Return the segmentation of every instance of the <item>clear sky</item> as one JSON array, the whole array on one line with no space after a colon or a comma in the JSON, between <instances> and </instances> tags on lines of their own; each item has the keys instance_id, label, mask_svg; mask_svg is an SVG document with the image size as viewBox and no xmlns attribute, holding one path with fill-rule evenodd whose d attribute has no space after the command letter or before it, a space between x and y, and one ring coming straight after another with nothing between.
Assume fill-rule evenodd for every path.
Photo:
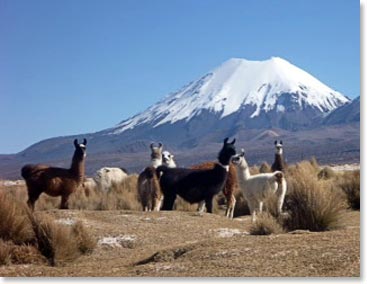
<instances>
[{"instance_id":1,"label":"clear sky","mask_svg":"<svg viewBox=\"0 0 367 284\"><path fill-rule=\"evenodd\" d=\"M0 0L0 153L15 153L45 138L98 131L113 126L119 122L143 110L168 94L203 75L231 57L238 57L250 60L264 60L274 56L282 57L313 75L327 85L353 99L360 94L360 2L355 0L163 0L31 0Z\"/></svg>"}]
</instances>

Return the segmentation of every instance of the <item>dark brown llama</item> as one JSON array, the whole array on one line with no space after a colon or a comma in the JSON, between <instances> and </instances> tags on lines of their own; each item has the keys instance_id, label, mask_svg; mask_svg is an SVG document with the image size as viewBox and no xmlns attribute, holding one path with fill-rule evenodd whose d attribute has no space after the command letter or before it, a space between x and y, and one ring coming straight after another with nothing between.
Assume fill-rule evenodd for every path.
<instances>
[{"instance_id":1,"label":"dark brown llama","mask_svg":"<svg viewBox=\"0 0 367 284\"><path fill-rule=\"evenodd\" d=\"M80 186L84 179L85 169L86 146L87 140L83 139L83 143L79 144L76 138L74 142L75 149L70 169L52 167L40 164L34 165L30 164L24 166L21 170L21 174L26 182L28 193L28 206L34 211L35 203L43 192L53 197L62 196L61 200L60 209L68 209L68 200L70 195Z\"/></svg>"},{"instance_id":2,"label":"dark brown llama","mask_svg":"<svg viewBox=\"0 0 367 284\"><path fill-rule=\"evenodd\" d=\"M161 189L164 195L162 210L173 210L173 206L177 195L178 195L191 204L204 202L208 213L212 213L213 197L217 194L224 188L228 174L231 158L236 154L235 145L235 138L232 142L228 143L228 137L223 141L223 146L218 156L218 161L212 169L173 168L169 168L166 166L159 166L156 171L160 179L160 183Z\"/></svg>"},{"instance_id":3,"label":"dark brown llama","mask_svg":"<svg viewBox=\"0 0 367 284\"><path fill-rule=\"evenodd\" d=\"M284 160L283 153L283 143L281 139L279 142L277 140L274 142L275 148L275 158L274 162L271 167L272 172L281 171L284 173L287 166ZM281 214L284 201L287 190L287 183L285 178L283 174L283 177L279 180L277 180L279 189L276 192L278 203L278 213Z\"/></svg>"},{"instance_id":4,"label":"dark brown llama","mask_svg":"<svg viewBox=\"0 0 367 284\"><path fill-rule=\"evenodd\" d=\"M286 166L283 155L283 144L281 139L279 143L278 143L277 139L274 143L276 152L275 154L275 158L274 162L271 167L271 171L273 172L278 171L282 171L283 173L286 167Z\"/></svg>"},{"instance_id":5,"label":"dark brown llama","mask_svg":"<svg viewBox=\"0 0 367 284\"><path fill-rule=\"evenodd\" d=\"M238 187L237 174L235 166L232 164L230 164L229 167L228 175L226 180L225 185L222 190L223 194L225 195L227 207L225 214L225 216L229 218L233 218L234 209L235 209L236 200L235 195L235 191ZM201 164L190 167L190 168L195 169L213 169L217 163L213 162L206 162ZM199 205L199 209L200 211L204 209L204 203Z\"/></svg>"}]
</instances>

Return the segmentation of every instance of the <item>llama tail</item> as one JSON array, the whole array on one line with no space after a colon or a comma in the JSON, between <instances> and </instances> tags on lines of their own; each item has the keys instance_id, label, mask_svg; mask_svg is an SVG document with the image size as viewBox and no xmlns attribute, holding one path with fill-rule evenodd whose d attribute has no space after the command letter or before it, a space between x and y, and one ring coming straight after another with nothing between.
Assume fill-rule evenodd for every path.
<instances>
[{"instance_id":1,"label":"llama tail","mask_svg":"<svg viewBox=\"0 0 367 284\"><path fill-rule=\"evenodd\" d=\"M279 186L281 185L284 177L284 173L280 171L275 171L277 172L274 172L275 181L279 184Z\"/></svg>"}]
</instances>

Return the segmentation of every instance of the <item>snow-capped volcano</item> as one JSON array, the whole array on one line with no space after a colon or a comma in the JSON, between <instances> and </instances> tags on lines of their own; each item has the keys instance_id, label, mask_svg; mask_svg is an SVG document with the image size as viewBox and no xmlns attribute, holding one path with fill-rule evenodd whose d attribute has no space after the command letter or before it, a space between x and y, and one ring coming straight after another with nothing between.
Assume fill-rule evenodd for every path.
<instances>
[{"instance_id":1,"label":"snow-capped volcano","mask_svg":"<svg viewBox=\"0 0 367 284\"><path fill-rule=\"evenodd\" d=\"M213 114L222 119L240 111L245 111L248 119L256 119L268 114L273 117L270 113L286 113L307 110L308 116L323 115L328 113L348 102L348 98L330 88L308 73L279 57L274 57L264 61L252 61L236 58L230 59L198 80L187 85L177 92L168 96L145 111L133 117L122 122L114 128L112 133L117 134L141 125L148 124L154 128L166 124L172 124L179 121L187 122L205 112ZM302 124L307 124L302 118Z\"/></svg>"},{"instance_id":2,"label":"snow-capped volcano","mask_svg":"<svg viewBox=\"0 0 367 284\"><path fill-rule=\"evenodd\" d=\"M272 58L265 61L250 61L242 59L230 59L217 68L160 101L143 112L122 122L117 126L93 133L53 138L41 141L14 155L0 155L0 178L20 178L20 167L27 163L46 163L61 167L69 166L74 138L88 138L88 161L86 167L87 174L90 175L103 166L126 167L134 172L139 171L150 163L149 145L154 141L163 143L165 149L173 152L180 166L196 165L202 161L214 161L225 137L236 137L239 147L245 147L251 163L271 162L273 158L273 141L280 138L285 142L288 162L301 160L315 156L324 163L346 161L359 161L360 134L359 125L360 102L357 98L350 104L348 98L328 87L306 72L280 58Z\"/></svg>"}]
</instances>

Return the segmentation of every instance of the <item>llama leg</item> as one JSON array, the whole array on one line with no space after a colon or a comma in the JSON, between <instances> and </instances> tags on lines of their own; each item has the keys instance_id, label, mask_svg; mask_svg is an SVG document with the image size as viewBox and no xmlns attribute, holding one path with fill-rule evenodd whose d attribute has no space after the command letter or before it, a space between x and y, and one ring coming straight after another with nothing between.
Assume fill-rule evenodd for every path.
<instances>
[{"instance_id":1,"label":"llama leg","mask_svg":"<svg viewBox=\"0 0 367 284\"><path fill-rule=\"evenodd\" d=\"M287 184L285 179L283 177L282 182L282 183L279 189L277 194L278 196L278 213L281 214L285 196L286 194L287 188Z\"/></svg>"},{"instance_id":2,"label":"llama leg","mask_svg":"<svg viewBox=\"0 0 367 284\"><path fill-rule=\"evenodd\" d=\"M153 207L152 205L153 211L160 211L161 205L163 198L160 196L155 196L153 200Z\"/></svg>"},{"instance_id":3,"label":"llama leg","mask_svg":"<svg viewBox=\"0 0 367 284\"><path fill-rule=\"evenodd\" d=\"M28 199L27 204L29 208L33 211L34 211L35 206L35 202L37 201L42 192L43 191L36 191L30 192L28 189Z\"/></svg>"},{"instance_id":4,"label":"llama leg","mask_svg":"<svg viewBox=\"0 0 367 284\"><path fill-rule=\"evenodd\" d=\"M213 202L213 198L208 199L210 198L206 199L205 201L205 205L207 210L207 213L212 213Z\"/></svg>"},{"instance_id":5,"label":"llama leg","mask_svg":"<svg viewBox=\"0 0 367 284\"><path fill-rule=\"evenodd\" d=\"M198 212L200 213L204 213L205 209L205 201L201 201L198 206Z\"/></svg>"},{"instance_id":6,"label":"llama leg","mask_svg":"<svg viewBox=\"0 0 367 284\"><path fill-rule=\"evenodd\" d=\"M226 217L231 219L233 218L234 210L236 202L236 200L233 194L232 194L228 196L227 197L227 204L226 215L225 215Z\"/></svg>"},{"instance_id":7,"label":"llama leg","mask_svg":"<svg viewBox=\"0 0 367 284\"><path fill-rule=\"evenodd\" d=\"M68 203L69 195L63 195L61 200L60 209L68 209Z\"/></svg>"},{"instance_id":8,"label":"llama leg","mask_svg":"<svg viewBox=\"0 0 367 284\"><path fill-rule=\"evenodd\" d=\"M255 201L253 205L252 208L253 206L252 217L252 222L256 222L258 212L260 211L260 202L256 201L256 203Z\"/></svg>"},{"instance_id":9,"label":"llama leg","mask_svg":"<svg viewBox=\"0 0 367 284\"><path fill-rule=\"evenodd\" d=\"M167 194L165 195L164 196L162 210L169 210L169 211L173 210L173 206L176 198L176 194Z\"/></svg>"},{"instance_id":10,"label":"llama leg","mask_svg":"<svg viewBox=\"0 0 367 284\"><path fill-rule=\"evenodd\" d=\"M256 215L255 211L255 207L254 202L246 199L248 208L249 209L252 221L252 222L256 222L254 220L256 219L255 215Z\"/></svg>"},{"instance_id":11,"label":"llama leg","mask_svg":"<svg viewBox=\"0 0 367 284\"><path fill-rule=\"evenodd\" d=\"M153 205L152 209L155 211L160 211L162 200L163 200L163 196L161 192L160 186L157 180L153 178L151 181L151 190L153 193Z\"/></svg>"},{"instance_id":12,"label":"llama leg","mask_svg":"<svg viewBox=\"0 0 367 284\"><path fill-rule=\"evenodd\" d=\"M260 201L259 204L259 213L262 213L263 211L263 201Z\"/></svg>"}]
</instances>

